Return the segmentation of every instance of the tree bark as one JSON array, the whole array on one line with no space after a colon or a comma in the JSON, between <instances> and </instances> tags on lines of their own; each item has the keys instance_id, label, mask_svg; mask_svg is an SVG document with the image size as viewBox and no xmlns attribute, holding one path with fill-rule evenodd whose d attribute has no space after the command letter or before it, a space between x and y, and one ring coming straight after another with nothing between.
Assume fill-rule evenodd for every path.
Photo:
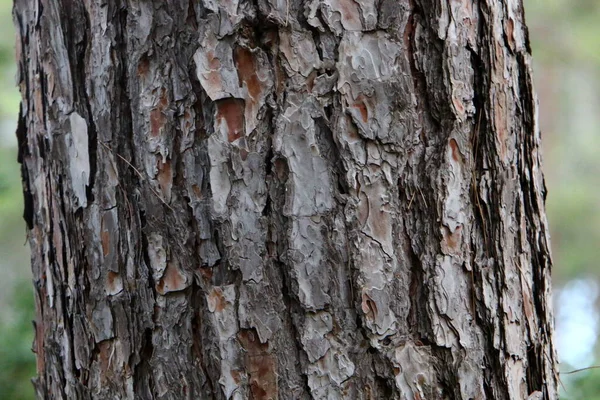
<instances>
[{"instance_id":1,"label":"tree bark","mask_svg":"<svg viewBox=\"0 0 600 400\"><path fill-rule=\"evenodd\" d=\"M222 0L184 1L16 0L14 9L22 100L18 136L36 299L37 397L57 399L557 399L556 355L552 343L551 266L540 156L540 139L527 33L521 0Z\"/></svg>"}]
</instances>

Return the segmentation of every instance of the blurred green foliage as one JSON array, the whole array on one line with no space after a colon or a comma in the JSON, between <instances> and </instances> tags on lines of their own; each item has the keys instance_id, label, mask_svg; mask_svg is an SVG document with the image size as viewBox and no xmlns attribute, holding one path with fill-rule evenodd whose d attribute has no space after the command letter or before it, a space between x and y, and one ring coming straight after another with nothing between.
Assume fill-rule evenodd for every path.
<instances>
[{"instance_id":1,"label":"blurred green foliage","mask_svg":"<svg viewBox=\"0 0 600 400\"><path fill-rule=\"evenodd\" d=\"M600 160L597 153L600 148L600 36L600 0L525 0L525 7L534 57L534 75L539 96L544 155L544 171L549 192L546 204L551 231L554 266L553 273L554 287L558 288L575 279L600 279L600 272L597 266L598 252L600 245ZM600 400L600 370L596 368L563 375L561 398L571 400ZM560 333L568 336L559 352L559 357L570 355L568 343L581 341L576 332L571 332L566 329ZM554 305L560 312L555 315L578 315L572 304L558 303ZM583 316L582 324L597 325L598 311L597 305L593 315ZM560 371L565 372L586 366L588 361L582 361L584 365L561 364ZM589 349L599 365L598 344L596 339L596 349ZM556 322L557 330L568 323L559 318Z\"/></svg>"},{"instance_id":2,"label":"blurred green foliage","mask_svg":"<svg viewBox=\"0 0 600 400\"><path fill-rule=\"evenodd\" d=\"M16 161L16 148L0 148L0 255L0 272L3 277L0 287L2 291L0 298L0 399L34 399L34 393L30 380L35 374L35 360L31 349L33 338L32 324L34 309L33 288L31 282L28 261L25 230L22 217L23 212L19 166Z\"/></svg>"},{"instance_id":3,"label":"blurred green foliage","mask_svg":"<svg viewBox=\"0 0 600 400\"><path fill-rule=\"evenodd\" d=\"M20 96L15 86L14 35L11 12L12 4L11 0L0 0L0 193L0 273L2 277L0 284L0 399L13 400L27 400L35 398L31 379L35 374L35 359L32 351L34 306L33 287L31 283L28 250L26 243L26 232L22 217L23 210L20 171L15 148L14 129Z\"/></svg>"},{"instance_id":4,"label":"blurred green foliage","mask_svg":"<svg viewBox=\"0 0 600 400\"><path fill-rule=\"evenodd\" d=\"M600 119L597 112L600 107L600 16L600 0L525 0L525 8L532 46L535 66L534 74L541 105L540 109L544 154L544 170L549 191L546 206L551 229L554 264L553 277L556 285L562 285L569 280L585 275L599 277L596 261L600 239L600 163L597 153L600 148Z\"/></svg>"},{"instance_id":5,"label":"blurred green foliage","mask_svg":"<svg viewBox=\"0 0 600 400\"><path fill-rule=\"evenodd\" d=\"M575 62L587 62L600 64L600 41L599 28L600 2L596 0L525 0L525 7L528 24L533 34L531 38L536 51L535 56L539 61L550 64L554 64L562 62L569 65Z\"/></svg>"},{"instance_id":6,"label":"blurred green foliage","mask_svg":"<svg viewBox=\"0 0 600 400\"><path fill-rule=\"evenodd\" d=\"M20 96L15 87L15 81L16 67L14 59L14 47L15 37L12 19L12 0L0 0L0 94L0 119L13 121L17 115Z\"/></svg>"},{"instance_id":7,"label":"blurred green foliage","mask_svg":"<svg viewBox=\"0 0 600 400\"><path fill-rule=\"evenodd\" d=\"M34 301L30 282L21 281L13 292L12 298L7 305L9 312L4 312L0 317L0 398L19 400L34 399L34 394L31 379L36 374L36 369L31 348L33 338L32 319L32 312L34 308Z\"/></svg>"},{"instance_id":8,"label":"blurred green foliage","mask_svg":"<svg viewBox=\"0 0 600 400\"><path fill-rule=\"evenodd\" d=\"M595 368L582 371L578 371L572 374L565 375L561 378L563 382L563 392L560 399L567 400L600 400L600 370Z\"/></svg>"}]
</instances>

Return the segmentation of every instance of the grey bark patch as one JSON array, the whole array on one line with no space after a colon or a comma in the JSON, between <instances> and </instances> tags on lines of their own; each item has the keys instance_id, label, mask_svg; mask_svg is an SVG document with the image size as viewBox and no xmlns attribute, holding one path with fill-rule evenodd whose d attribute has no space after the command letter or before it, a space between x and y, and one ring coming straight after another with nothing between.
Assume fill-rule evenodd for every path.
<instances>
[{"instance_id":1,"label":"grey bark patch","mask_svg":"<svg viewBox=\"0 0 600 400\"><path fill-rule=\"evenodd\" d=\"M86 120L74 111L69 117L71 132L67 145L69 157L69 166L70 176L74 194L76 198L77 205L80 207L87 207L86 185L89 185L90 175L90 165L88 147L88 129Z\"/></svg>"}]
</instances>

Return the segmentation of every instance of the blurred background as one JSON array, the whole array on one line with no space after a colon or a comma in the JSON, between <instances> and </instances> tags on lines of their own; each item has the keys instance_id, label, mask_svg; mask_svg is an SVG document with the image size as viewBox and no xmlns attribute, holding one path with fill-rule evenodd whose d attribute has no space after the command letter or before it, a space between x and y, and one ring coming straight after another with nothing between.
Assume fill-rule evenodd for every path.
<instances>
[{"instance_id":1,"label":"blurred background","mask_svg":"<svg viewBox=\"0 0 600 400\"><path fill-rule=\"evenodd\" d=\"M551 228L554 267L553 271L557 345L561 362L562 399L575 400L600 400L600 369L588 368L600 364L600 346L598 342L600 294L600 269L597 264L600 250L600 0L524 0L534 57L534 72L540 104L540 119L542 131L546 182L549 190L547 210ZM12 0L0 0L0 277L0 399L34 399L30 378L35 374L35 362L31 347L33 336L34 303L24 221L19 166L16 161L16 119L20 97L15 86L14 37L11 13Z\"/></svg>"}]
</instances>

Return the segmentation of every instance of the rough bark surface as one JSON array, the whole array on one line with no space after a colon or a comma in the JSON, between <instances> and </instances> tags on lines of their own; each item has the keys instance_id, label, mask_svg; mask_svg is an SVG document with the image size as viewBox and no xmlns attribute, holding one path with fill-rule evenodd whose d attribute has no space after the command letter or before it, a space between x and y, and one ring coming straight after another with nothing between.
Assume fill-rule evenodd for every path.
<instances>
[{"instance_id":1,"label":"rough bark surface","mask_svg":"<svg viewBox=\"0 0 600 400\"><path fill-rule=\"evenodd\" d=\"M35 350L39 375L34 383L39 398L66 399L528 399L557 399L556 358L552 343L551 266L539 149L540 141L522 0L204 0L200 1L88 0L16 0L18 80L23 97L18 132L37 306Z\"/></svg>"}]
</instances>

